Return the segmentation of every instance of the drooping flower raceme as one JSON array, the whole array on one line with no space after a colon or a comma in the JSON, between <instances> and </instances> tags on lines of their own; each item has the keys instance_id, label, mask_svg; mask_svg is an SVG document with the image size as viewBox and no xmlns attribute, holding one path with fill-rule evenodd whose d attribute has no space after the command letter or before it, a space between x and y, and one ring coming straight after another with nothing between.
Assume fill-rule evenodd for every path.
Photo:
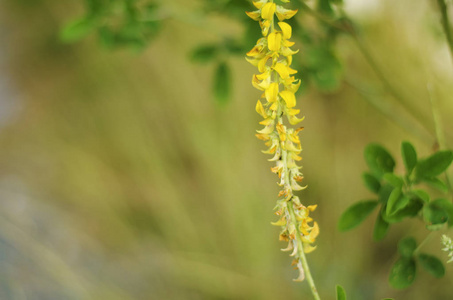
<instances>
[{"instance_id":1,"label":"drooping flower raceme","mask_svg":"<svg viewBox=\"0 0 453 300\"><path fill-rule=\"evenodd\" d=\"M295 108L296 104L295 94L300 86L300 81L293 76L297 71L291 68L292 56L298 52L291 49L294 43L290 41L292 33L292 27L284 21L291 18L297 13L297 10L290 10L278 5L271 0L261 0L252 3L258 10L246 13L249 17L258 22L261 28L262 36L247 54L247 59L250 63L258 68L259 74L253 75L252 83L254 87L263 92L261 99L257 101L256 111L265 119L259 123L264 126L255 136L264 141L268 149L262 152L273 156L270 161L275 162L275 166L270 169L278 175L280 180L278 184L281 188L279 193L276 208L276 214L280 219L272 225L281 226L280 239L289 243L287 248L281 250L286 251L294 250L291 255L294 259L293 263L299 270L300 274L296 281L302 281L305 277L303 269L307 267L304 253L309 253L315 249L313 245L319 232L318 223L309 224L313 221L308 214L316 209L316 204L307 207L301 204L299 197L294 196L294 192L307 188L298 184L303 180L303 176L297 163L303 158L299 155L302 150L298 134L304 127L294 128L284 124L296 125L304 119L296 117L301 110ZM289 0L281 0L281 2L289 2Z\"/></svg>"}]
</instances>

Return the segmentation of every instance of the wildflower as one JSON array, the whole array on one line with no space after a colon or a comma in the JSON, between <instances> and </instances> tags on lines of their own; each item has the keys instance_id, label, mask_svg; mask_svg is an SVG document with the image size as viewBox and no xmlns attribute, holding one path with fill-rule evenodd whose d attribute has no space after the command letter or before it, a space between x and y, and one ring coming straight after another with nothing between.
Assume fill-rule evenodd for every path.
<instances>
[{"instance_id":1,"label":"wildflower","mask_svg":"<svg viewBox=\"0 0 453 300\"><path fill-rule=\"evenodd\" d=\"M259 74L253 75L252 86L263 92L261 99L257 101L255 110L265 119L259 123L265 127L258 131L256 135L259 139L263 140L268 148L264 153L274 155L269 161L275 162L275 166L271 168L272 172L278 175L281 189L278 194L279 199L275 207L276 213L279 218L273 225L281 227L279 239L288 242L288 246L281 251L292 251L291 255L294 259L293 264L299 271L299 277L294 281L302 281L305 277L303 260L305 260L304 254L314 251L316 247L312 245L319 233L319 225L308 215L316 209L316 205L306 206L302 205L299 198L294 195L294 191L304 190L306 186L298 185L304 178L297 163L302 159L300 155L302 148L298 134L303 128L292 128L284 123L284 115L289 125L296 125L304 119L296 116L301 110L293 108L297 105L295 94L302 83L293 76L297 71L291 68L292 58L298 51L290 48L295 44L290 41L292 34L292 27L284 21L291 18L296 14L298 10L289 10L275 3L271 0L260 0L253 3L257 10L252 12L247 12L248 16L260 24L262 36L247 54L247 61L258 68ZM280 1L288 4L289 0L281 0ZM279 22L275 22L276 17Z\"/></svg>"},{"instance_id":2,"label":"wildflower","mask_svg":"<svg viewBox=\"0 0 453 300\"><path fill-rule=\"evenodd\" d=\"M448 254L449 260L446 262L448 263L453 262L453 242L451 238L445 235L442 235L441 241L444 247L442 250L449 253Z\"/></svg>"}]
</instances>

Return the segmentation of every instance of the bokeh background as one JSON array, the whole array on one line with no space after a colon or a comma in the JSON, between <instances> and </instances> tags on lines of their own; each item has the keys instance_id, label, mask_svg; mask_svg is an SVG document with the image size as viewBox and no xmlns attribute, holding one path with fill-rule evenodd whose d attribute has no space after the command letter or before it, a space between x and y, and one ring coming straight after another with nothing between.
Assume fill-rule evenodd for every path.
<instances>
[{"instance_id":1,"label":"bokeh background","mask_svg":"<svg viewBox=\"0 0 453 300\"><path fill-rule=\"evenodd\" d=\"M255 70L241 55L228 57L232 73L232 97L228 103L219 104L212 96L214 66L195 64L188 58L193 48L200 44L219 40L218 32L241 36L244 27L231 17L214 13L189 17L202 3L194 0L161 1L174 14L166 19L159 33L145 49L138 51L129 48L105 49L93 34L73 44L60 42L59 33L68 22L83 14L84 6L78 1L44 0L1 0L0 9L0 299L312 299L307 284L291 282L297 275L290 266L291 258L278 250L286 245L278 241L278 228L270 225L278 187L266 156L260 152L265 146L253 136L260 118L253 109L260 93L251 86L251 77ZM421 156L428 155L437 147L430 98L438 102L448 145L452 146L453 66L443 34L435 1L389 0L357 1L345 1L344 9L358 25L364 43L393 91L377 75L353 39L346 35L338 37L334 49L342 66L339 85L328 91L321 91L309 81L298 98L298 106L306 117L302 134L304 176L309 188L299 194L304 203L320 205L313 216L321 228L317 250L308 256L312 271L323 299L334 299L334 284L343 285L351 299L452 299L452 267L447 265L447 276L436 280L425 272L419 272L414 286L402 292L388 287L387 276L395 257L395 245L401 237L411 233L420 241L429 233L418 220L396 224L383 241L377 243L371 238L375 214L358 228L346 233L339 233L336 228L339 216L351 203L372 197L361 182L361 173L366 170L362 152L369 142L379 142L397 157L397 172L404 172L399 152L400 142L407 139L416 146ZM438 234L423 249L444 259Z\"/></svg>"}]
</instances>

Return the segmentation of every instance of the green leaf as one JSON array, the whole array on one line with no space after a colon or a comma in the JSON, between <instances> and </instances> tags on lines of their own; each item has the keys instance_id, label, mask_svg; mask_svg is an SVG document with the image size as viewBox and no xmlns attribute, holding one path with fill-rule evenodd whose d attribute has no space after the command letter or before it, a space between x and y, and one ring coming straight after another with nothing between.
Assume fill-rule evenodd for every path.
<instances>
[{"instance_id":1,"label":"green leaf","mask_svg":"<svg viewBox=\"0 0 453 300\"><path fill-rule=\"evenodd\" d=\"M339 285L336 285L336 300L345 300L347 299L345 291L343 287Z\"/></svg>"},{"instance_id":2,"label":"green leaf","mask_svg":"<svg viewBox=\"0 0 453 300\"><path fill-rule=\"evenodd\" d=\"M413 282L415 278L416 270L416 264L414 259L400 258L393 266L391 270L389 278L389 282L392 287L396 289L404 289L410 286Z\"/></svg>"},{"instance_id":3,"label":"green leaf","mask_svg":"<svg viewBox=\"0 0 453 300\"><path fill-rule=\"evenodd\" d=\"M373 233L373 237L375 241L379 241L383 239L386 235L388 231L390 226L382 217L380 213L379 213L376 220Z\"/></svg>"},{"instance_id":4,"label":"green leaf","mask_svg":"<svg viewBox=\"0 0 453 300\"><path fill-rule=\"evenodd\" d=\"M384 184L381 188L379 192L379 202L383 203L381 204L385 204L387 203L390 196L390 195L394 189L394 188L392 185L388 184Z\"/></svg>"},{"instance_id":5,"label":"green leaf","mask_svg":"<svg viewBox=\"0 0 453 300\"><path fill-rule=\"evenodd\" d=\"M222 104L226 103L230 100L231 88L231 72L228 66L225 62L221 62L217 67L214 78L214 83L213 90L215 98L218 102Z\"/></svg>"},{"instance_id":6,"label":"green leaf","mask_svg":"<svg viewBox=\"0 0 453 300\"><path fill-rule=\"evenodd\" d=\"M423 181L429 185L430 186L444 193L446 193L448 192L448 188L446 184L438 178L436 177L432 177L434 178L423 178Z\"/></svg>"},{"instance_id":7,"label":"green leaf","mask_svg":"<svg viewBox=\"0 0 453 300\"><path fill-rule=\"evenodd\" d=\"M421 266L429 273L436 278L440 278L444 276L445 274L445 269L443 264L437 257L422 253L418 255L418 259L420 263Z\"/></svg>"},{"instance_id":8,"label":"green leaf","mask_svg":"<svg viewBox=\"0 0 453 300\"><path fill-rule=\"evenodd\" d=\"M363 201L356 203L348 208L341 216L338 225L339 231L346 231L351 229L357 226L366 219L366 218L374 209L377 205L379 201L373 200L369 200L367 201Z\"/></svg>"},{"instance_id":9,"label":"green leaf","mask_svg":"<svg viewBox=\"0 0 453 300\"><path fill-rule=\"evenodd\" d=\"M411 143L405 141L405 142L402 143L401 150L403 161L407 171L407 174L411 174L417 163L417 154L415 149Z\"/></svg>"},{"instance_id":10,"label":"green leaf","mask_svg":"<svg viewBox=\"0 0 453 300\"><path fill-rule=\"evenodd\" d=\"M370 144L365 148L365 152L364 154L366 162L372 173L380 180L384 174L393 172L395 165L395 161L386 149L381 146L377 144Z\"/></svg>"},{"instance_id":11,"label":"green leaf","mask_svg":"<svg viewBox=\"0 0 453 300\"><path fill-rule=\"evenodd\" d=\"M395 187L399 187L399 188L403 186L404 182L402 178L392 173L387 173L383 175L384 180L385 180L393 186Z\"/></svg>"},{"instance_id":12,"label":"green leaf","mask_svg":"<svg viewBox=\"0 0 453 300\"><path fill-rule=\"evenodd\" d=\"M449 218L448 212L444 209L444 201L438 201L442 199L439 199L432 201L424 206L423 210L423 214L425 222L429 225L428 226L432 225L436 225L443 224L447 222ZM437 227L431 227L430 230L436 230Z\"/></svg>"},{"instance_id":13,"label":"green leaf","mask_svg":"<svg viewBox=\"0 0 453 300\"><path fill-rule=\"evenodd\" d=\"M66 43L70 43L75 42L83 38L93 31L96 27L96 24L93 19L83 18L74 21L68 24L61 30L60 35L60 40Z\"/></svg>"},{"instance_id":14,"label":"green leaf","mask_svg":"<svg viewBox=\"0 0 453 300\"><path fill-rule=\"evenodd\" d=\"M363 179L366 187L372 192L376 194L378 194L381 186L379 180L376 179L372 174L368 173L364 173L362 176Z\"/></svg>"},{"instance_id":15,"label":"green leaf","mask_svg":"<svg viewBox=\"0 0 453 300\"><path fill-rule=\"evenodd\" d=\"M423 201L417 198L408 198L410 199L408 204L403 208L391 216L394 218L403 219L406 217L413 217L417 216L419 212L423 207Z\"/></svg>"},{"instance_id":16,"label":"green leaf","mask_svg":"<svg viewBox=\"0 0 453 300\"><path fill-rule=\"evenodd\" d=\"M430 197L428 193L426 191L422 190L412 190L411 193L412 194L416 197L421 200L425 203L428 203L430 201Z\"/></svg>"},{"instance_id":17,"label":"green leaf","mask_svg":"<svg viewBox=\"0 0 453 300\"><path fill-rule=\"evenodd\" d=\"M219 53L219 49L217 45L203 45L196 48L191 52L190 57L191 61L198 63L207 63L212 61L216 58Z\"/></svg>"},{"instance_id":18,"label":"green leaf","mask_svg":"<svg viewBox=\"0 0 453 300\"><path fill-rule=\"evenodd\" d=\"M446 199L440 198L431 202L431 205L433 205L444 210L446 213L448 217L448 221L449 227L452 226L453 226L453 203Z\"/></svg>"},{"instance_id":19,"label":"green leaf","mask_svg":"<svg viewBox=\"0 0 453 300\"><path fill-rule=\"evenodd\" d=\"M416 174L416 178L421 180L425 178L431 178L439 175L445 171L449 167L453 160L453 151L439 151L431 156L421 161L419 161L415 169Z\"/></svg>"},{"instance_id":20,"label":"green leaf","mask_svg":"<svg viewBox=\"0 0 453 300\"><path fill-rule=\"evenodd\" d=\"M402 193L400 188L395 188L390 195L387 203L386 210L386 214L389 216L393 215L397 212L402 209L409 203L410 199L407 197L401 194Z\"/></svg>"},{"instance_id":21,"label":"green leaf","mask_svg":"<svg viewBox=\"0 0 453 300\"><path fill-rule=\"evenodd\" d=\"M398 251L401 255L402 257L407 258L411 258L417 246L416 240L412 237L407 237L402 239L401 239L398 244Z\"/></svg>"}]
</instances>

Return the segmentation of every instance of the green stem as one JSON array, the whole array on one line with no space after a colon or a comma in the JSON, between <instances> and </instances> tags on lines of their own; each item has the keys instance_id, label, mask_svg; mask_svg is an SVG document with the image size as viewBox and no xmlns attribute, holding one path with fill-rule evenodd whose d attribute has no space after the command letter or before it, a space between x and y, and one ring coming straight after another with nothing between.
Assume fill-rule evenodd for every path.
<instances>
[{"instance_id":1,"label":"green stem","mask_svg":"<svg viewBox=\"0 0 453 300\"><path fill-rule=\"evenodd\" d=\"M426 237L419 245L414 251L414 255L418 254L420 250L432 237L434 233L432 230Z\"/></svg>"},{"instance_id":2,"label":"green stem","mask_svg":"<svg viewBox=\"0 0 453 300\"><path fill-rule=\"evenodd\" d=\"M433 89L431 84L428 84L427 87L429 96L430 104L432 112L436 135L436 138L440 149L446 149L445 135L444 134L441 118L439 111L438 103L433 94ZM446 181L450 192L452 192L453 190L451 183L451 180L447 170L445 173Z\"/></svg>"},{"instance_id":3,"label":"green stem","mask_svg":"<svg viewBox=\"0 0 453 300\"><path fill-rule=\"evenodd\" d=\"M453 61L453 36L451 28L451 26L447 9L447 5L445 1L446 0L437 0L438 5L441 15L441 21L443 29L444 32L446 37L450 52L452 63Z\"/></svg>"},{"instance_id":4,"label":"green stem","mask_svg":"<svg viewBox=\"0 0 453 300\"><path fill-rule=\"evenodd\" d=\"M298 227L296 227L297 232L296 237L296 241L297 245L298 255L301 261L305 274L315 300L320 300L320 296L319 295L309 268L307 260L304 252L303 243L301 239L301 233ZM294 211L292 200L291 200L287 202L288 206L288 210L293 221L296 222L296 217Z\"/></svg>"},{"instance_id":5,"label":"green stem","mask_svg":"<svg viewBox=\"0 0 453 300\"><path fill-rule=\"evenodd\" d=\"M302 8L306 13L314 17L322 22L347 34L352 38L358 49L365 59L368 64L381 82L385 90L395 99L404 106L408 113L414 117L426 131L430 132L429 128L424 122L425 118L415 110L408 106L408 102L397 90L388 79L376 61L363 40L359 35L355 29L353 24L347 14L340 8L340 15L343 20L341 23L321 13L315 11L306 4L300 1L299 2Z\"/></svg>"}]
</instances>

